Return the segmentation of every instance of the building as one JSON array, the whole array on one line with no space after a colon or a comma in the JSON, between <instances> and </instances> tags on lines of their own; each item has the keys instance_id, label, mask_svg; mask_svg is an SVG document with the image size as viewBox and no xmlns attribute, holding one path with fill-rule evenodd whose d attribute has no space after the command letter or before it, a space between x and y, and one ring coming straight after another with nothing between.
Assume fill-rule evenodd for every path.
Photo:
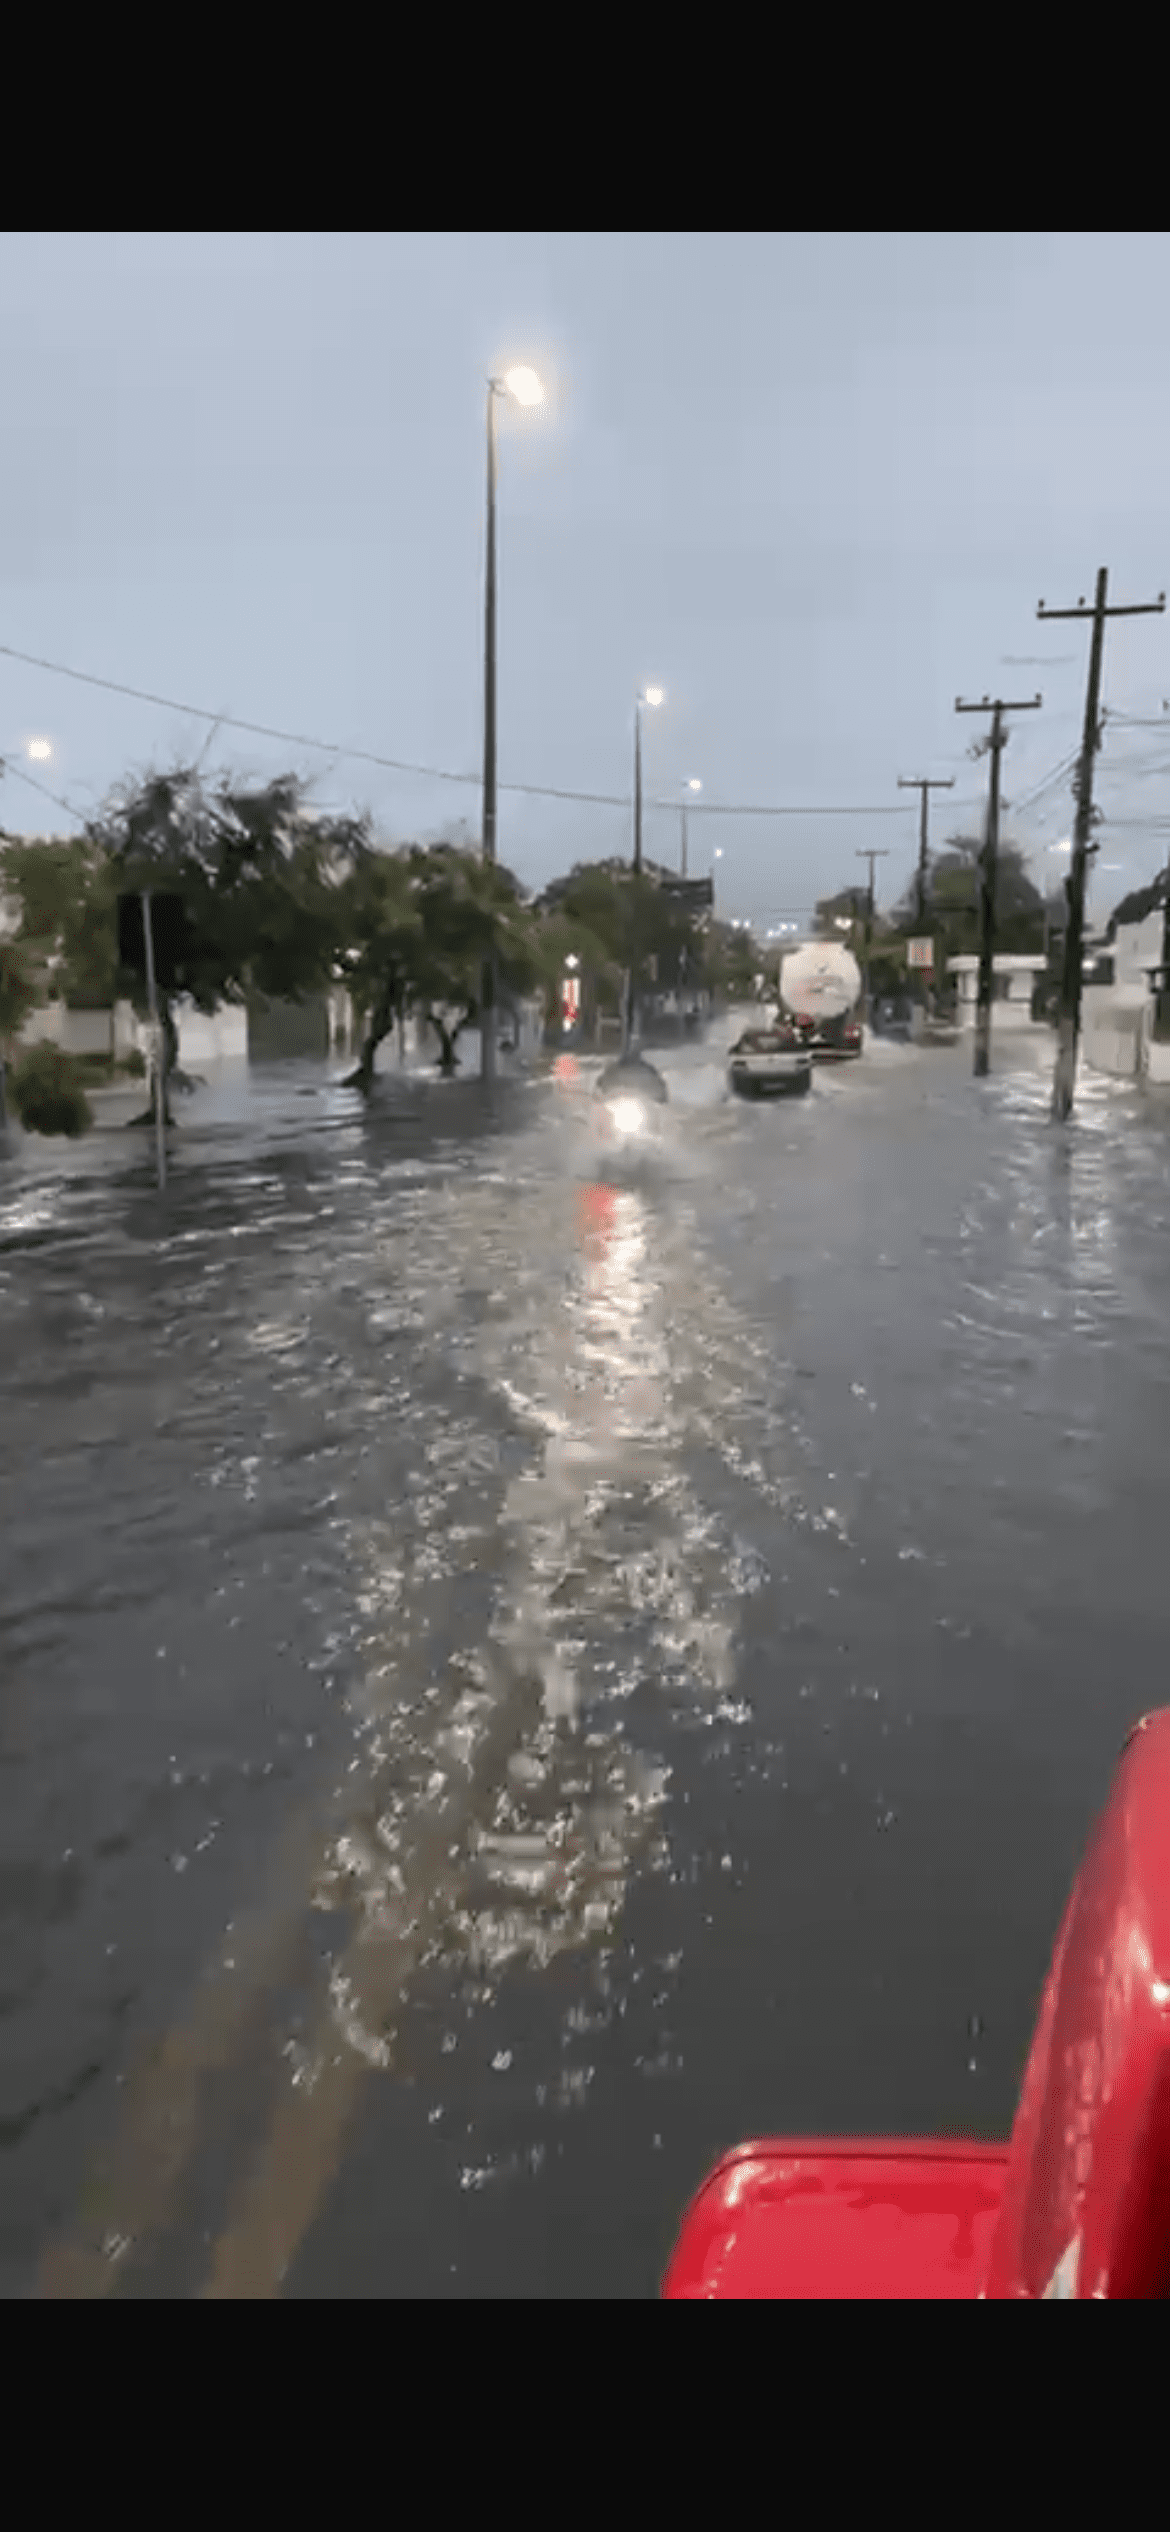
<instances>
[{"instance_id":1,"label":"building","mask_svg":"<svg viewBox=\"0 0 1170 2532\"><path fill-rule=\"evenodd\" d=\"M1121 1079L1145 1078L1155 1082L1170 1081L1170 1045L1159 1043L1153 1033L1156 1011L1155 977L1162 967L1164 915L1159 905L1134 922L1112 926L1112 936L1092 945L1094 952L1091 966L1087 958L1082 994L1081 1045L1084 1060L1094 1069Z\"/></svg>"},{"instance_id":2,"label":"building","mask_svg":"<svg viewBox=\"0 0 1170 2532\"><path fill-rule=\"evenodd\" d=\"M993 1011L996 1025L1033 1027L1032 1006L1036 984L1045 973L1046 961L1043 953L1016 954L1000 953L993 957ZM958 989L957 1019L961 1027L974 1027L977 1007L979 959L976 954L960 954L947 960L947 971L956 977Z\"/></svg>"}]
</instances>

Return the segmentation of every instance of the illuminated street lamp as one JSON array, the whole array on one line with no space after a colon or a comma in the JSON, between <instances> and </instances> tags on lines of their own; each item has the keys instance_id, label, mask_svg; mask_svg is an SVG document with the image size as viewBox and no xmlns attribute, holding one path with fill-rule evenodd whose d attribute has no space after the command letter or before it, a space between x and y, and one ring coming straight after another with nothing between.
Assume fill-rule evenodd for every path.
<instances>
[{"instance_id":1,"label":"illuminated street lamp","mask_svg":"<svg viewBox=\"0 0 1170 2532\"><path fill-rule=\"evenodd\" d=\"M543 387L534 370L521 366L510 369L502 378L489 378L487 398L487 518L485 594L485 696L482 853L485 862L496 863L497 794L496 761L496 500L497 465L495 399L510 394L520 406L535 406L543 401ZM496 970L494 956L484 963L481 1003L481 1078L494 1080L496 1067Z\"/></svg>"}]
</instances>

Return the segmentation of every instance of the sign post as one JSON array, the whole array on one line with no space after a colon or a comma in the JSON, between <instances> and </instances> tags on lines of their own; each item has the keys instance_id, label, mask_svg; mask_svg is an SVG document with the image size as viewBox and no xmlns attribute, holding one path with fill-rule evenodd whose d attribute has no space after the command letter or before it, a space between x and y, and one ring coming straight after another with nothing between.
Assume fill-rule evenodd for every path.
<instances>
[{"instance_id":1,"label":"sign post","mask_svg":"<svg viewBox=\"0 0 1170 2532\"><path fill-rule=\"evenodd\" d=\"M159 1017L150 900L150 891L143 891L142 896L145 962L153 1040L153 1071L158 1185L162 1190L166 1181L164 1093L164 1047Z\"/></svg>"}]
</instances>

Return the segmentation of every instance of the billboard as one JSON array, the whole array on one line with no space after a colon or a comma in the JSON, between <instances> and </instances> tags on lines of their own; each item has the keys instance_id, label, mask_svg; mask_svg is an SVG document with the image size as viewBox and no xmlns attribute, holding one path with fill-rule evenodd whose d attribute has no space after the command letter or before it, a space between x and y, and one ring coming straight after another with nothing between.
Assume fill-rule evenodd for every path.
<instances>
[{"instance_id":1,"label":"billboard","mask_svg":"<svg viewBox=\"0 0 1170 2532\"><path fill-rule=\"evenodd\" d=\"M934 944L932 938L910 938L907 943L908 968L931 971L934 963Z\"/></svg>"}]
</instances>

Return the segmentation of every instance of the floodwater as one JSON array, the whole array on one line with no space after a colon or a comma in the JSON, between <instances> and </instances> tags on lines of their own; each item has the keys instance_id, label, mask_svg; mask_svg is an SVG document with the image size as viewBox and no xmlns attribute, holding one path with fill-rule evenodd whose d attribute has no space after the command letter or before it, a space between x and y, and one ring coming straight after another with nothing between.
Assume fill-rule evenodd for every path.
<instances>
[{"instance_id":1,"label":"floodwater","mask_svg":"<svg viewBox=\"0 0 1170 2532\"><path fill-rule=\"evenodd\" d=\"M11 1138L0 1196L0 2292L36 2296L654 2297L686 2198L722 2146L759 2133L1006 2134L1058 1915L1130 1721L1161 1699L1170 1105L1086 1074L1070 1128L1048 1124L1048 1075L1030 1041L1004 1042L978 1084L966 1050L882 1048L775 1107L729 1104L712 1047L661 1058L672 1088L661 1149L615 1169L593 1139L581 1080L511 1083L485 1118L477 1085L386 1084L368 1112L320 1066L288 1064L185 1102L160 1196L147 1134L102 1133L73 1148Z\"/></svg>"}]
</instances>

